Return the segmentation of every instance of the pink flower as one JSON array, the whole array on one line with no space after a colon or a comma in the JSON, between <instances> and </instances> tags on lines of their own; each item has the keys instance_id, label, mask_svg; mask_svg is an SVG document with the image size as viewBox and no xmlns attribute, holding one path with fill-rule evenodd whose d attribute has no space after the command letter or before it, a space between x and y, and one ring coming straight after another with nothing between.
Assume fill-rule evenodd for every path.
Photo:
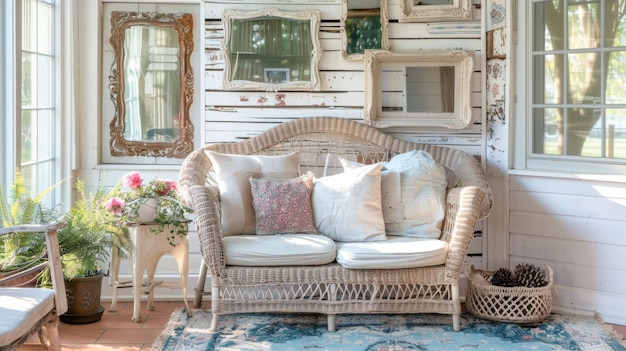
<instances>
[{"instance_id":1,"label":"pink flower","mask_svg":"<svg viewBox=\"0 0 626 351\"><path fill-rule=\"evenodd\" d=\"M122 214L123 209L125 204L124 200L118 197L113 197L109 199L105 205L105 207L113 213L118 215Z\"/></svg>"},{"instance_id":2,"label":"pink flower","mask_svg":"<svg viewBox=\"0 0 626 351\"><path fill-rule=\"evenodd\" d=\"M142 185L143 180L141 177L139 172L134 171L126 173L123 177L123 185L128 188L131 189L137 189L141 187Z\"/></svg>"},{"instance_id":3,"label":"pink flower","mask_svg":"<svg viewBox=\"0 0 626 351\"><path fill-rule=\"evenodd\" d=\"M176 191L177 189L177 183L175 181L171 180L167 180L166 183L167 181L170 191Z\"/></svg>"}]
</instances>

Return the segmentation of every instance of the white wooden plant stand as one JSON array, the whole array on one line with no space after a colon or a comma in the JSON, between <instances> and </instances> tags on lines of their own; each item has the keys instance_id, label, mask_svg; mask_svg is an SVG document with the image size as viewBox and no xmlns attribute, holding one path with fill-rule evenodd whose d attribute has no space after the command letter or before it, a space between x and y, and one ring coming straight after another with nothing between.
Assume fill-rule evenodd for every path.
<instances>
[{"instance_id":1,"label":"white wooden plant stand","mask_svg":"<svg viewBox=\"0 0 626 351\"><path fill-rule=\"evenodd\" d=\"M188 236L176 236L168 240L168 235L163 232L170 232L172 225L164 225L162 232L157 232L160 225L153 223L135 223L127 224L133 244L133 251L128 253L132 268L132 282L118 282L121 257L117 247L113 247L111 256L112 278L114 286L112 300L109 311L117 311L117 288L128 287L133 287L134 305L132 320L139 323L143 320L140 313L141 291L148 295L147 310L154 310L154 287L181 287L184 301L188 315L192 315L187 300L187 287L189 247ZM172 255L176 260L180 277L180 285L175 283L166 283L154 280L156 268L161 256L167 253ZM142 284L144 271L147 271L148 279L146 286Z\"/></svg>"}]
</instances>

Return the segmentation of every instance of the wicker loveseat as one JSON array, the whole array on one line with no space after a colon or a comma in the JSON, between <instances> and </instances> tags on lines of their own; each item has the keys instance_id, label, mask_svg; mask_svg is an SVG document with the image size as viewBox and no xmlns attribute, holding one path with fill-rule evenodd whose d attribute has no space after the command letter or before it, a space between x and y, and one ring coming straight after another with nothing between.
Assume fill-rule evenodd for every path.
<instances>
[{"instance_id":1,"label":"wicker loveseat","mask_svg":"<svg viewBox=\"0 0 626 351\"><path fill-rule=\"evenodd\" d=\"M439 313L452 315L454 330L460 330L460 313L459 278L477 221L488 216L492 206L492 195L485 175L479 162L470 155L452 148L413 143L401 140L362 123L345 119L328 117L309 117L284 123L250 139L236 143L208 144L190 154L184 162L179 175L179 188L185 200L193 206L203 259L194 306L201 307L207 273L211 280L211 307L213 314L212 331L217 329L220 315L225 314L259 312L320 313L328 315L328 329L334 331L336 314L393 313ZM439 239L448 244L444 263L426 267L391 269L348 269L336 262L318 265L271 266L266 267L227 265L220 222L220 194L213 177L213 166L207 152L212 151L224 154L257 155L282 155L295 151L299 152L301 173L312 171L316 177L343 172L339 159L345 158L366 163L385 161L411 150L423 150L444 167L448 186L445 192L445 214Z\"/></svg>"}]
</instances>

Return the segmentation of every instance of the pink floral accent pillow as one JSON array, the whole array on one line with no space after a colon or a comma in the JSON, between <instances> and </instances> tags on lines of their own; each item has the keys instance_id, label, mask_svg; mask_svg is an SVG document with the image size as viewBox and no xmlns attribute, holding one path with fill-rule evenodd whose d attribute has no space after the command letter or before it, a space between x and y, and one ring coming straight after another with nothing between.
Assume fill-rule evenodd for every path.
<instances>
[{"instance_id":1,"label":"pink floral accent pillow","mask_svg":"<svg viewBox=\"0 0 626 351\"><path fill-rule=\"evenodd\" d=\"M314 175L310 172L305 175L294 179L283 180L260 178L250 178L254 209L256 214L256 234L262 235L269 234L296 233L316 233L317 231L314 225L311 198Z\"/></svg>"}]
</instances>

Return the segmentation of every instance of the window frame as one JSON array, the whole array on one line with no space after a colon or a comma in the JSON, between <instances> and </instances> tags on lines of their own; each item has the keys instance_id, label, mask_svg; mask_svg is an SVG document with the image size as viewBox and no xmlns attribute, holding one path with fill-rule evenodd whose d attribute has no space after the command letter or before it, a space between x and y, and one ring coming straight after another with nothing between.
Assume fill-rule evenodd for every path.
<instances>
[{"instance_id":1,"label":"window frame","mask_svg":"<svg viewBox=\"0 0 626 351\"><path fill-rule=\"evenodd\" d=\"M552 172L560 172L582 174L626 174L626 159L567 155L540 154L533 152L534 134L533 108L546 105L533 102L534 64L533 45L534 25L533 4L540 1L518 1L517 6L517 14L514 14L513 37L519 36L517 42L513 41L514 45L513 49L515 60L512 75L512 81L515 93L515 104L512 127L510 131L511 143L514 147L512 157L512 168L522 170ZM568 108L584 105L568 102L564 104L552 104L556 109L561 107ZM622 105L612 105L602 104L603 108L619 107ZM603 99L607 88L602 88ZM604 52L610 51L604 48ZM569 51L565 50L565 55Z\"/></svg>"},{"instance_id":2,"label":"window frame","mask_svg":"<svg viewBox=\"0 0 626 351\"><path fill-rule=\"evenodd\" d=\"M2 134L4 141L0 147L0 151L4 158L1 170L0 181L3 191L14 181L16 169L21 168L23 161L22 157L21 136L22 105L22 94L16 94L12 92L21 92L22 82L22 58L24 50L22 40L22 25L23 1L19 0L4 1L0 8L0 16L2 16L4 25L0 31L0 45L3 58L0 62L3 68L1 76L4 82L0 90L2 97L0 101L0 111L11 118L3 118L2 127ZM69 4L60 0L43 0L53 7L51 14L51 25L53 32L51 40L52 46L52 59L51 66L53 70L50 77L53 83L51 87L54 91L51 101L52 105L42 110L49 111L52 117L52 127L48 130L53 150L50 156L45 158L45 162L51 162L50 175L52 184L40 184L40 180L36 178L27 185L31 190L33 196L38 195L44 189L58 182L69 174L69 170L63 169L66 162L62 156L70 142L64 141L63 135L67 134L64 127L62 104L63 99L66 95L63 90L65 78L62 69L63 65L62 60L64 47L61 33L62 27L70 28L70 25L63 25L62 17L68 15L65 10L71 8ZM64 182L61 186L54 187L49 196L45 198L46 206L50 207L69 202L71 191L71 182ZM37 155L31 164L38 164L43 161ZM36 167L34 169L37 178L40 172ZM38 107L30 110L40 110Z\"/></svg>"}]
</instances>

